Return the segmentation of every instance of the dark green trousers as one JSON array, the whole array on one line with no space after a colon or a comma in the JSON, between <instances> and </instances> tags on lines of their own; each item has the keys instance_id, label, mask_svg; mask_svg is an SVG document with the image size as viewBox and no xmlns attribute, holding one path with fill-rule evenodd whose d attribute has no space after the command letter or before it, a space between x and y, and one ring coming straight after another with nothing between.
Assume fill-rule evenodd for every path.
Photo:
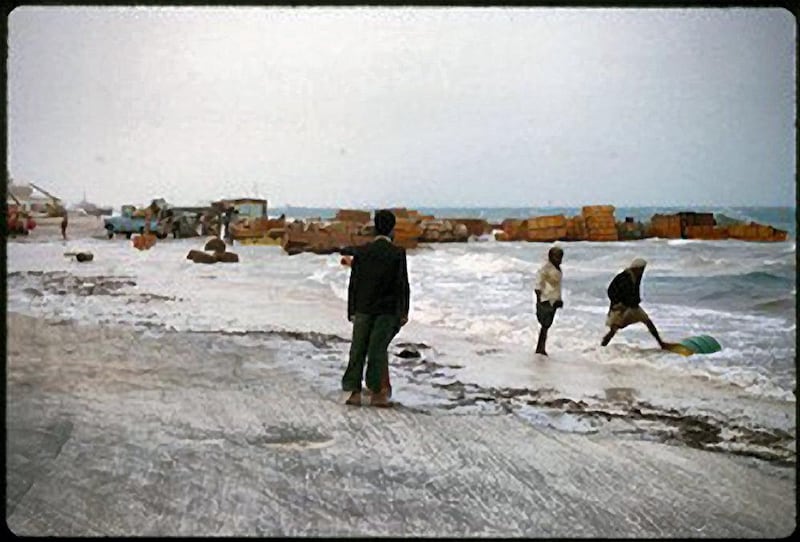
<instances>
[{"instance_id":1,"label":"dark green trousers","mask_svg":"<svg viewBox=\"0 0 800 542\"><path fill-rule=\"evenodd\" d=\"M382 376L388 372L388 356L387 349L393 337L398 333L400 327L398 316L390 314L375 315L356 313L353 320L353 332L348 365L342 379L342 389L348 392L361 391L365 360L367 361L366 376L366 387L373 392L380 392Z\"/></svg>"}]
</instances>

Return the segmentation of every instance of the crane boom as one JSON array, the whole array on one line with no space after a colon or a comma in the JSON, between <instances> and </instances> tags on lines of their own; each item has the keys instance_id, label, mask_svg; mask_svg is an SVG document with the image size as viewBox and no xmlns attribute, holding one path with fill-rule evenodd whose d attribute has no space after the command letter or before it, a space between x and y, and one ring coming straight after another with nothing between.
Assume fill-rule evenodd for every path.
<instances>
[{"instance_id":1,"label":"crane boom","mask_svg":"<svg viewBox=\"0 0 800 542\"><path fill-rule=\"evenodd\" d=\"M47 196L54 200L56 203L62 201L58 198L32 182L29 182L28 184L43 193Z\"/></svg>"}]
</instances>

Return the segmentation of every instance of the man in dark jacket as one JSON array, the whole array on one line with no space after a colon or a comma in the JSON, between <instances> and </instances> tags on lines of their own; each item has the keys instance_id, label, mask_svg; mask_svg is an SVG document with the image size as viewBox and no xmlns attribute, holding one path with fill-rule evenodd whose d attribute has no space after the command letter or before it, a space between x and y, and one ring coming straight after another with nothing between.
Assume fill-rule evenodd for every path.
<instances>
[{"instance_id":1,"label":"man in dark jacket","mask_svg":"<svg viewBox=\"0 0 800 542\"><path fill-rule=\"evenodd\" d=\"M410 293L405 250L393 244L390 237L396 222L394 215L389 210L380 210L375 213L374 223L377 235L374 241L363 246L344 248L341 253L352 256L348 296L348 320L353 323L353 331L349 362L342 379L342 389L351 394L345 403L360 406L363 369L367 359L366 386L371 393L371 405L384 407L389 406L388 371L388 345L408 319Z\"/></svg>"},{"instance_id":2,"label":"man in dark jacket","mask_svg":"<svg viewBox=\"0 0 800 542\"><path fill-rule=\"evenodd\" d=\"M665 349L665 344L661 339L655 326L647 314L640 306L641 301L640 290L641 281L646 264L645 260L636 257L630 266L615 276L608 288L608 294L610 301L610 307L606 323L610 330L602 340L601 345L606 346L618 330L626 327L631 324L639 322L644 323L661 348Z\"/></svg>"}]
</instances>

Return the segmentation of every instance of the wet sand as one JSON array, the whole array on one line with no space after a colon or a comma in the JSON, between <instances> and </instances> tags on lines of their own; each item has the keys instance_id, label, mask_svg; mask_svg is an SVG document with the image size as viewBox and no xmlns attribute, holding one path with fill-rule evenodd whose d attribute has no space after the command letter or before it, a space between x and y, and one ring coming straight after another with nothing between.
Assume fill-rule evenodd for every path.
<instances>
[{"instance_id":1,"label":"wet sand","mask_svg":"<svg viewBox=\"0 0 800 542\"><path fill-rule=\"evenodd\" d=\"M795 470L755 459L642 440L626 440L537 428L509 415L442 415L403 409L346 408L338 391L315 386L292 367L291 340L277 341L273 349L250 345L234 336L169 333L156 338L130 328L79 325L7 313L7 525L18 535L51 536L316 536L731 537L787 537L796 527Z\"/></svg>"},{"instance_id":2,"label":"wet sand","mask_svg":"<svg viewBox=\"0 0 800 542\"><path fill-rule=\"evenodd\" d=\"M67 241L90 237L105 237L103 217L72 215L70 214L68 218L67 235ZM36 226L27 236L18 236L12 239L11 242L27 242L50 241L57 239L62 239L61 230L61 217L48 217L46 218L35 218Z\"/></svg>"}]
</instances>

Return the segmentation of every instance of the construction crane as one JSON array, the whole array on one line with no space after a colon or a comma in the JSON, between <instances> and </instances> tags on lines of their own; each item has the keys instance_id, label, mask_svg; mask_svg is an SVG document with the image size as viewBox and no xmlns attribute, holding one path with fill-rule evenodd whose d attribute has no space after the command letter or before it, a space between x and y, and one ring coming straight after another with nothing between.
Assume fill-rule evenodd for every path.
<instances>
[{"instance_id":1,"label":"construction crane","mask_svg":"<svg viewBox=\"0 0 800 542\"><path fill-rule=\"evenodd\" d=\"M53 200L53 202L47 204L47 210L48 216L53 217L59 217L63 216L66 212L65 207L61 204L61 200L57 197L38 186L32 182L27 183L34 188L38 190Z\"/></svg>"},{"instance_id":2,"label":"construction crane","mask_svg":"<svg viewBox=\"0 0 800 542\"><path fill-rule=\"evenodd\" d=\"M10 190L7 191L8 194L14 201L21 210L23 207L22 203L20 201Z\"/></svg>"}]
</instances>

